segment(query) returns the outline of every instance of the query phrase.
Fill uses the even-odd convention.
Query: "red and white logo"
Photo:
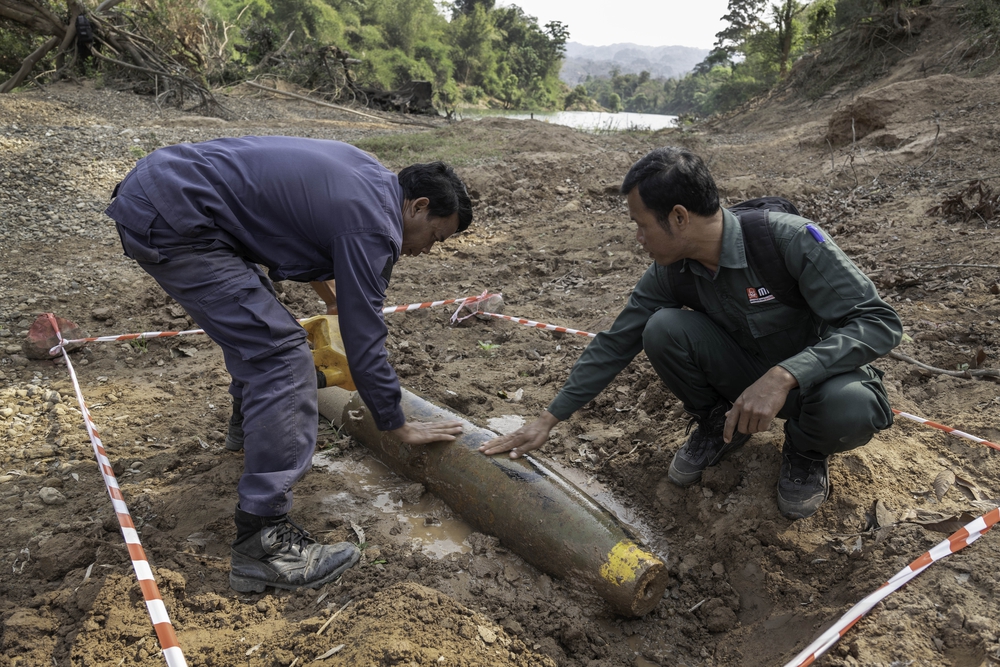
[[[757,288],[750,287],[746,288],[749,303],[754,304],[762,303],[774,300],[776,297],[765,287],[762,286]]]

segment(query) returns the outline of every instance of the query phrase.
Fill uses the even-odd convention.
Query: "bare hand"
[[[388,431],[405,443],[413,445],[421,445],[444,441],[454,441],[463,430],[461,421],[448,421],[446,422],[407,422],[401,427]]]
[[[560,421],[546,411],[534,421],[510,434],[492,439],[480,447],[478,451],[487,455],[492,455],[509,451],[509,457],[515,459],[542,446],[546,441],[552,428]]]
[[[789,392],[798,385],[797,381],[785,368],[773,367],[740,395],[726,414],[726,421],[723,434],[723,438],[726,443],[730,442],[735,432],[751,434],[768,430],[774,418],[784,405]]]

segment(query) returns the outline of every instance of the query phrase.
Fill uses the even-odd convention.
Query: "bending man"
[[[230,375],[234,408],[226,448],[245,449],[244,472],[239,482],[230,582],[238,592],[263,591],[267,585],[288,589],[315,587],[333,579],[357,561],[359,554],[352,544],[322,545],[287,518],[293,501],[292,486],[310,468],[318,427],[316,375],[305,332],[276,298],[271,282],[258,265],[267,267],[271,279],[312,282],[331,310],[339,310],[341,331],[354,382],[379,427],[414,445],[453,439],[461,430],[459,421],[430,424],[406,422],[400,407],[401,390],[384,348],[387,331],[381,312],[392,268],[401,255],[417,256],[471,224],[471,203],[462,181],[443,163],[417,164],[394,175],[368,154],[345,143],[289,137],[243,137],[164,147],[143,158],[117,188],[107,214],[116,221],[125,254],[139,263],[222,348]]]

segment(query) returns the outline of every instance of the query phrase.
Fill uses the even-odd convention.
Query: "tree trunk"
[[[78,16],[84,11],[81,5],[73,0],[67,0],[70,11],[70,17],[65,36],[62,41],[56,56],[56,66],[57,72],[61,72],[65,66],[65,55],[67,51],[74,43],[76,35],[76,21]]]
[[[0,87],[0,94],[4,93],[8,93],[21,84],[36,64],[40,60],[53,49],[57,47],[61,41],[61,37],[52,37],[38,49],[25,59],[19,71],[10,79]]]

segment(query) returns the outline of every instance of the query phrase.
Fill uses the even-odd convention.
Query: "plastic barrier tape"
[[[62,336],[54,316],[47,314],[60,341],[56,348],[63,354],[96,459],[117,517],[146,606],[168,667],[187,667],[186,662],[142,546],[108,458],[84,400],[80,386],[69,356],[63,346],[68,343]]]

